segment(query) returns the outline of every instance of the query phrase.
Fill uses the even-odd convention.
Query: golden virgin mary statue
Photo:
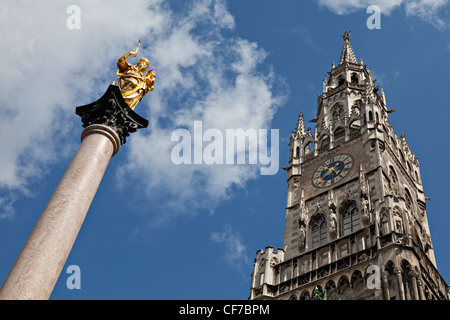
[[[146,58],[141,58],[136,65],[131,64],[126,60],[131,56],[136,57],[141,42],[140,40],[136,51],[126,53],[119,58],[117,62],[117,84],[125,101],[133,111],[136,106],[146,94],[154,89],[153,85],[156,77],[156,73],[153,67],[144,74],[144,71],[149,67],[150,63]]]

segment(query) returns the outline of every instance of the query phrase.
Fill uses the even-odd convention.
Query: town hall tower
[[[397,136],[388,121],[388,115],[394,111],[388,108],[383,88],[376,85],[371,70],[361,60],[357,61],[349,39],[350,31],[342,35],[344,42],[338,65],[332,64],[332,69],[323,77],[323,91],[317,98],[317,117],[309,122],[315,123],[315,129],[306,128],[302,112],[290,139],[290,148],[287,183],[288,187],[285,217],[284,248],[276,250],[270,246],[257,252],[251,282],[250,299],[320,299],[337,300],[341,299],[416,300],[449,299],[448,286],[437,269],[426,212],[426,197],[423,190],[418,159],[410,149],[404,135]]]

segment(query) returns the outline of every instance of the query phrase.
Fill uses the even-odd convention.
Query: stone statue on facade
[[[337,231],[336,222],[336,216],[335,209],[331,207],[330,208],[330,219],[329,217],[330,225],[330,234],[333,238],[335,236]]]
[[[300,249],[303,249],[305,246],[306,232],[305,228],[303,224],[301,224],[299,232],[299,245]]]
[[[366,198],[362,198],[361,203],[362,201],[362,218],[364,223],[368,223],[370,221],[369,206],[368,208],[369,202]]]

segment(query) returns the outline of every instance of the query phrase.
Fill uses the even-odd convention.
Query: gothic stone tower
[[[317,98],[317,118],[310,121],[316,123],[315,130],[306,129],[302,112],[291,136],[288,172],[288,188],[284,236],[284,248],[274,251],[273,246],[257,252],[251,282],[250,299],[369,299],[406,300],[449,299],[447,284],[437,270],[426,213],[426,199],[422,186],[418,159],[410,149],[404,135],[397,136],[388,122],[388,114],[394,111],[388,109],[382,87],[375,86],[371,71],[361,60],[357,61],[349,40],[350,32],[343,34],[344,43],[339,63],[326,74],[323,80],[323,93]]]

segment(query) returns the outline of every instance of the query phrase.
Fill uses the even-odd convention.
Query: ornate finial
[[[349,37],[351,33],[351,30],[347,31],[345,31],[343,36],[342,34],[342,38],[345,40],[343,41],[349,41]]]
[[[299,117],[297,125],[297,131],[302,137],[306,135],[306,132],[304,120],[303,117],[304,115],[301,111],[299,114]]]
[[[119,58],[117,62],[117,77],[118,75],[117,83],[120,90],[125,101],[133,111],[136,106],[146,94],[154,89],[153,85],[155,80],[156,74],[153,67],[147,71],[144,76],[143,72],[147,69],[150,64],[149,60],[145,58],[141,58],[135,66],[126,61],[131,56],[136,57],[141,43],[140,40],[137,48],[134,52],[130,51]]]
[[[344,39],[344,43],[343,48],[342,50],[339,64],[341,64],[345,62],[357,63],[357,61],[354,53],[349,41],[349,37],[351,33],[351,31],[346,31],[342,37]]]

